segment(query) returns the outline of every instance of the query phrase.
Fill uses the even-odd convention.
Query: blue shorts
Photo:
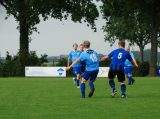
[[[81,71],[81,67],[73,67],[73,72],[75,75],[83,73]]]
[[[83,77],[86,81],[89,80],[93,82],[94,82],[97,77],[99,70],[96,70],[92,71],[85,71],[83,75]]]
[[[160,75],[160,67],[158,67],[158,73],[157,71],[159,77]]]
[[[125,69],[125,73],[126,75],[131,74],[132,74],[132,66],[126,66]]]

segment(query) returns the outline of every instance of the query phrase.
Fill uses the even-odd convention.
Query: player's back
[[[117,49],[111,52],[108,56],[112,58],[112,60],[110,66],[111,70],[124,70],[124,63],[126,60],[127,58],[130,62],[132,59],[130,55],[127,51],[122,48],[118,48],[120,49]]]
[[[81,53],[81,54],[80,58],[82,62],[84,61],[86,65],[86,71],[92,71],[100,69],[99,68],[99,57],[98,53],[93,50],[89,49],[85,51]]]

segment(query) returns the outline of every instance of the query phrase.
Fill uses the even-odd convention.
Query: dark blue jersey
[[[111,59],[112,57],[112,60],[110,66],[111,71],[112,70],[116,70],[116,71],[120,70],[124,70],[124,62],[128,59],[130,61],[132,61],[132,58],[130,54],[129,55],[129,51],[128,53],[125,49],[122,48],[117,49],[115,50],[108,54],[110,55],[108,55]]]

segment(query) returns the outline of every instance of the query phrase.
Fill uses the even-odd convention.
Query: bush
[[[6,57],[4,60],[0,59],[0,77],[9,77],[18,76],[22,76],[21,66],[20,63],[18,54],[15,56],[11,56],[8,51]],[[30,66],[40,66],[45,62],[47,62],[47,56],[46,54],[42,55],[41,56],[40,58],[37,56],[35,51],[31,51],[29,55],[29,59],[28,64]]]
[[[133,74],[135,76],[147,76],[149,73],[149,62],[144,62],[140,64],[139,65],[138,69],[134,69]]]

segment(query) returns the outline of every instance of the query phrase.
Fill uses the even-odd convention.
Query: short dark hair
[[[78,48],[78,44],[76,43],[74,43],[73,46],[73,48],[75,44]]]
[[[85,48],[89,48],[90,46],[90,42],[88,41],[84,41],[83,44]]]
[[[125,48],[125,41],[119,41],[118,45],[124,48]]]

